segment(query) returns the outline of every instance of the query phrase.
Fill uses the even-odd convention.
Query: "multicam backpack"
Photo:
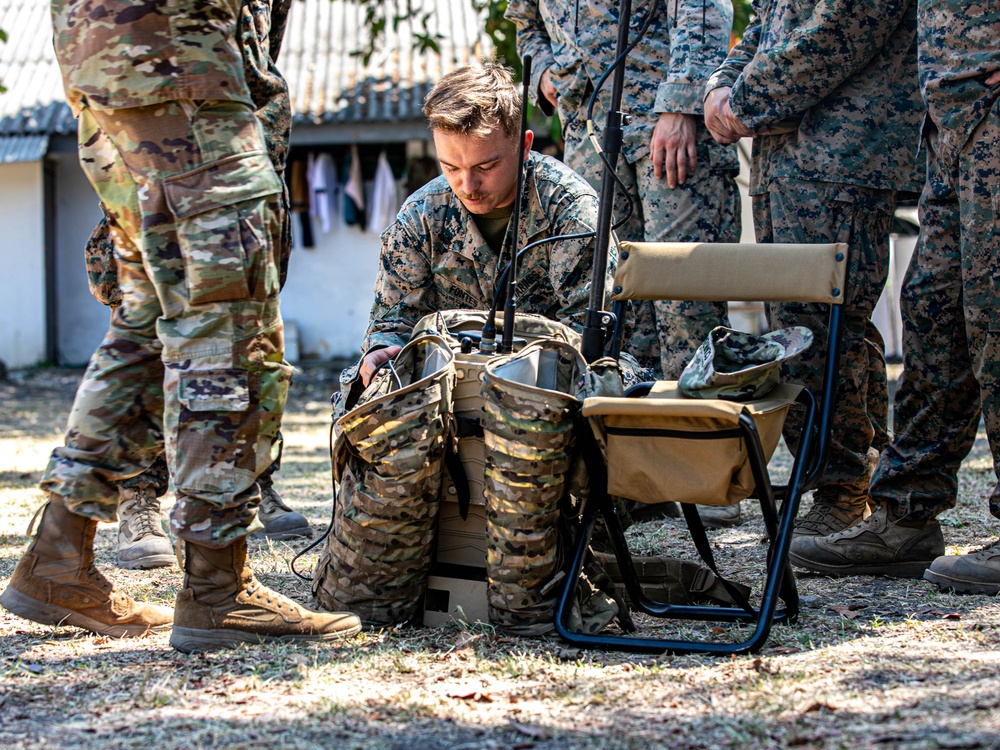
[[[321,607],[353,610],[370,623],[386,624],[417,620],[434,552],[435,527],[443,487],[466,483],[466,478],[444,470],[447,451],[464,440],[488,441],[485,462],[486,487],[481,492],[487,516],[485,563],[492,623],[514,632],[534,635],[552,630],[556,586],[561,574],[561,528],[576,511],[564,509],[568,474],[578,479],[576,495],[581,496],[586,472],[569,470],[574,463],[572,423],[585,395],[616,395],[622,391],[618,365],[607,359],[589,368],[579,353],[580,335],[565,326],[535,315],[516,316],[515,349],[536,341],[518,354],[498,358],[469,352],[469,338],[475,338],[485,322],[486,312],[451,310],[427,316],[416,325],[411,341],[395,358],[392,371],[381,371],[353,405],[348,382],[336,402],[353,407],[337,418],[333,462],[340,490],[329,540],[314,573],[313,590]],[[618,611],[613,601],[596,590],[585,592],[582,610],[587,629],[602,629]],[[479,432],[459,433],[456,411],[460,419],[482,414]],[[532,492],[516,489],[514,475],[523,469]],[[543,363],[541,380],[524,375],[538,364]],[[521,452],[531,454],[528,467],[515,458]],[[552,414],[555,420],[535,420],[530,414]],[[468,486],[483,487],[470,475]],[[530,552],[521,548],[530,536]]]
[[[334,508],[334,523],[313,575],[313,592],[320,605],[331,610],[351,610],[368,623],[393,623],[417,620],[433,549],[446,443],[452,431],[451,396],[454,385],[454,355],[448,342],[438,336],[426,335],[413,339],[388,366],[381,369],[361,396],[360,403],[337,420],[332,459],[335,478],[341,487]]]

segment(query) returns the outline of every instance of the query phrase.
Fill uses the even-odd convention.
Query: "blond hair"
[[[455,70],[440,79],[425,98],[423,112],[428,119],[431,129],[485,138],[500,126],[509,138],[516,140],[520,133],[522,104],[514,80],[514,73],[510,68],[496,63],[486,62],[470,64]]]

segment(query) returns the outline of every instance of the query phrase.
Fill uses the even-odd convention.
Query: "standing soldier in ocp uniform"
[[[207,650],[263,640],[331,640],[360,631],[360,620],[346,613],[316,614],[257,582],[247,562],[247,544],[260,494],[255,480],[270,463],[292,369],[283,361],[283,340],[278,298],[286,223],[282,181],[270,157],[245,72],[239,34],[260,33],[259,48],[269,54],[270,3],[264,0],[246,17],[237,0],[151,4],[138,0],[53,0],[55,44],[69,104],[79,120],[80,160],[113,225],[123,300],[77,391],[63,446],[55,449],[42,481],[47,498],[35,536],[0,599],[8,611],[45,624],[69,624],[110,636],[132,635],[174,624],[170,644],[181,651]],[[185,546],[185,580],[174,610],[136,602],[110,584],[95,567],[93,548],[97,520],[114,518],[117,480],[140,473],[162,449],[154,437],[161,426],[169,470],[178,494],[170,524]]]
[[[249,93],[254,103],[256,117],[261,123],[268,154],[280,178],[284,176],[291,126],[291,106],[287,87],[276,65],[292,0],[280,0],[272,6],[265,0],[242,0],[240,30],[237,36]],[[176,559],[172,547],[160,523],[160,499],[168,490],[169,476],[165,459],[160,455],[145,472],[118,483],[118,566],[129,569],[145,569],[168,566]],[[308,519],[288,508],[274,487],[273,476],[280,466],[281,437],[279,432],[278,458],[256,479],[262,493],[257,515],[264,528],[256,534],[278,540],[312,536]],[[110,229],[106,216],[93,231],[85,252],[90,288],[96,299],[113,308],[120,304],[122,297]],[[283,226],[281,243],[276,252],[283,288],[291,247],[288,202],[285,194],[283,204]],[[163,439],[158,432],[153,439]]]
[[[924,181],[916,156],[922,106],[916,80],[916,0],[893,0],[875,5],[848,0],[804,3],[793,0],[761,0],[753,4],[756,15],[706,87],[705,120],[714,137],[725,143],[753,136],[750,193],[753,197],[754,231],[758,242],[845,243],[849,246],[848,288],[844,290],[844,337],[830,457],[807,515],[796,523],[791,559],[798,565],[810,539],[846,529],[869,515],[868,487],[886,431],[887,411],[883,346],[870,316],[885,284],[889,262],[889,232],[898,190],[917,191]],[[823,356],[829,339],[826,305],[770,304],[768,314],[772,329],[802,324],[812,330],[817,343],[809,353],[784,367],[786,379],[817,389],[823,378]]]

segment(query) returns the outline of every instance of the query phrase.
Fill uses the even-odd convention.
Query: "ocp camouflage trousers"
[[[165,445],[168,467],[178,493],[171,528],[178,537],[208,546],[224,546],[247,532],[260,497],[254,480],[270,464],[292,370],[283,360],[282,324],[278,306],[279,272],[274,253],[282,238],[281,183],[268,157],[260,125],[249,106],[234,102],[177,100],[150,106],[115,110],[82,109],[79,125],[80,161],[108,214],[115,242],[123,300],[112,316],[111,328],[90,362],[71,411],[64,446],[54,450],[41,487],[64,497],[73,511],[103,519],[113,518],[118,496],[115,482],[143,472]]]
[[[840,366],[829,463],[820,481],[821,485],[842,485],[866,491],[877,461],[878,444],[887,432],[886,375],[882,340],[870,317],[887,279],[889,254],[888,241],[895,201],[894,192],[830,183],[820,183],[791,179],[775,179],[764,194],[753,196],[755,231],[758,243],[846,243],[849,247],[849,265],[844,307],[844,337]],[[814,344],[808,351],[782,365],[782,381],[803,384],[817,393],[822,385],[824,357],[829,343],[828,312],[827,305],[794,303],[768,304],[767,309],[771,330],[803,324],[814,333]],[[787,417],[784,435],[794,452],[802,415],[795,409]]]

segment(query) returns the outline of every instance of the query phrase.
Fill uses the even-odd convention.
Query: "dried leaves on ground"
[[[760,654],[726,659],[698,656],[655,656],[579,651],[553,639],[512,639],[479,624],[372,631],[339,646],[291,645],[248,646],[229,652],[187,657],[170,650],[164,633],[127,641],[95,637],[74,629],[37,626],[0,611],[0,747],[9,748],[377,748],[385,750],[620,748],[1000,748],[1000,598],[946,594],[925,581],[799,576],[804,612],[795,626],[777,626]],[[59,439],[80,371],[42,369],[15,373],[0,388],[0,588],[4,587],[27,541],[26,528],[43,497],[36,487],[49,452]],[[313,366],[297,376],[284,429],[287,444],[277,485],[288,503],[323,530],[330,515],[329,408],[336,372]],[[962,552],[992,540],[999,524],[987,514],[985,498],[994,481],[985,441],[982,437],[962,470],[959,506],[942,517],[949,552]],[[176,568],[129,572],[114,567],[114,528],[106,524],[97,535],[98,560],[109,577],[138,597],[169,604],[182,580]],[[721,570],[752,583],[751,563],[765,553],[756,516],[744,503],[749,521],[738,528],[710,533],[731,551],[718,557]],[[308,585],[289,570],[289,561],[305,544],[252,542],[252,563],[265,582],[308,602]],[[630,532],[635,550],[695,557],[674,519],[634,527]],[[683,626],[710,639],[712,624]],[[316,557],[308,552],[296,567],[308,571]]]

